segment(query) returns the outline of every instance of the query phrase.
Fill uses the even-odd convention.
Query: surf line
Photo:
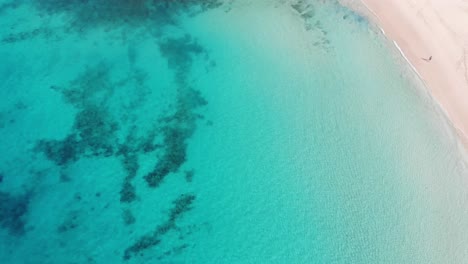
[[[460,134],[462,138],[460,140],[468,139],[468,134],[466,133],[460,128],[449,118],[448,119],[449,115],[445,108],[439,101],[434,98],[433,94],[429,91],[429,87],[425,80],[422,77],[415,67],[410,61],[405,54],[401,48],[395,40],[393,40],[394,45],[396,46],[400,53],[402,57],[406,60],[418,77],[423,83],[426,89],[425,90],[426,94],[430,97],[432,102],[435,103],[445,116],[445,121],[449,123],[451,126],[453,128]]]
[[[388,36],[384,30],[379,24],[379,21],[383,21],[378,14],[373,10],[368,5],[364,0],[360,1],[367,10],[375,17],[377,21],[374,21],[377,26],[380,30],[386,39],[390,41],[391,40],[401,55],[407,62],[411,68],[416,74],[419,79],[423,84],[425,88],[425,92],[429,97],[434,104],[438,106],[439,110],[443,113],[445,121],[449,124],[450,127],[456,131],[460,136],[460,141],[468,139],[468,133],[466,133],[451,120],[447,111],[443,105],[439,102],[429,90],[429,86],[415,67],[408,58],[402,49],[396,41]],[[468,160],[468,151],[464,151],[465,155],[466,155]],[[465,149],[463,146],[461,149]]]

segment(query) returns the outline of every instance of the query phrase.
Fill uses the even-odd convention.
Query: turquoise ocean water
[[[219,1],[28,0],[16,1],[0,0],[0,263],[54,263],[458,263],[468,263],[468,175],[460,146],[443,114],[426,93],[423,86],[377,30],[365,19],[334,1],[243,0]]]

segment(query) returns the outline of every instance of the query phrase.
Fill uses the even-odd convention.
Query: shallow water
[[[402,66],[383,38],[365,19],[332,1],[195,1],[159,1],[155,4],[142,1],[80,1],[36,0],[11,2],[2,0],[0,4],[0,80],[0,263],[462,263],[468,261],[468,201],[465,162],[457,148],[457,141],[442,115],[408,67]]]

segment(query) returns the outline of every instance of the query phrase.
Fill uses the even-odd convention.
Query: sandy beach
[[[425,83],[435,100],[440,104],[460,136],[463,142],[468,146],[468,9],[468,1],[463,0],[361,0],[369,10],[372,16],[388,38],[395,43],[402,53],[412,65]],[[346,2],[355,5],[351,0]]]

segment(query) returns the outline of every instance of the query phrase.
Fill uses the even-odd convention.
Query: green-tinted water
[[[361,17],[332,1],[202,1],[86,1],[33,0],[0,4],[1,43],[0,166],[0,263],[465,263],[468,259],[468,195],[467,174],[456,140],[444,119],[411,72],[402,66],[382,37]]]

